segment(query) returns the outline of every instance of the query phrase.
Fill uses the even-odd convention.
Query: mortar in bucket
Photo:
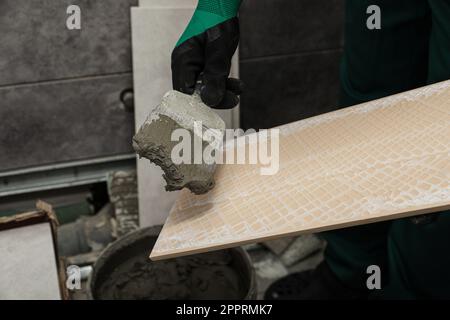
[[[132,232],[111,244],[104,250],[95,264],[94,269],[89,279],[89,285],[91,298],[101,300],[124,299],[136,299],[140,300],[155,299],[167,299],[174,300],[181,299],[194,300],[211,299],[254,299],[256,295],[256,284],[254,272],[249,255],[241,248],[235,248],[160,261],[153,262],[148,257],[160,231],[161,227],[151,227]]]

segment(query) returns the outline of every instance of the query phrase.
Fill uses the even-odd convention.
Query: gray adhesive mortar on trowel
[[[211,146],[217,150],[217,146],[213,145],[214,141],[222,141],[225,130],[225,122],[210,108],[202,103],[200,96],[196,92],[193,96],[174,91],[170,91],[164,95],[160,105],[153,110],[139,130],[133,138],[133,148],[140,157],[146,158],[162,168],[164,172],[163,177],[167,183],[166,190],[171,191],[179,190],[186,187],[196,194],[206,193],[214,187],[214,174],[216,163],[209,164],[202,158],[200,163],[194,163],[194,138],[202,147],[202,154],[206,147]],[[172,149],[181,141],[172,141],[172,133],[177,129],[185,129],[189,132],[191,139],[191,162],[178,164],[171,160]],[[208,129],[216,135],[214,139],[209,138],[203,134]],[[201,132],[194,127],[201,122],[202,128]]]

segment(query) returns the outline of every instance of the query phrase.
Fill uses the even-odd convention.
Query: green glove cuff
[[[235,17],[236,17],[242,0],[199,0],[198,5],[189,24],[176,45],[178,46],[187,40],[206,31],[208,29]]]

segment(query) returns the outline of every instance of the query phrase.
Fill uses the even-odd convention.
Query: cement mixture
[[[218,251],[203,254],[156,262],[151,262],[145,254],[131,257],[118,266],[101,285],[98,291],[101,295],[101,299],[135,299],[139,300],[158,299],[162,300],[183,299],[193,300],[198,299],[244,299],[249,288],[245,288],[244,282],[238,272],[232,265],[233,260],[231,254],[227,251]]]
[[[192,95],[186,95],[176,91],[170,91],[163,98],[161,104],[152,111],[133,139],[133,147],[138,155],[148,159],[160,167],[164,172],[163,177],[167,183],[166,190],[173,191],[187,188],[196,194],[206,193],[214,187],[214,178],[215,164],[208,164],[204,161],[198,164],[194,163],[192,154],[190,163],[175,164],[171,158],[172,149],[177,145],[179,141],[172,141],[172,133],[178,129],[185,129],[190,133],[192,147],[196,138],[203,150],[207,147],[212,145],[212,141],[203,135],[203,131],[213,129],[222,140],[225,129],[225,123],[213,110],[205,105],[197,94]],[[195,124],[201,124],[202,131],[200,135],[195,128]]]

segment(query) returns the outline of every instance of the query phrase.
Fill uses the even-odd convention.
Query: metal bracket
[[[77,161],[49,165],[3,172],[0,172],[0,197],[22,194],[38,191],[57,189],[67,187],[83,185],[94,183],[107,181],[108,173],[112,171],[125,170],[131,170],[136,168],[136,154],[121,155],[99,158]]]

